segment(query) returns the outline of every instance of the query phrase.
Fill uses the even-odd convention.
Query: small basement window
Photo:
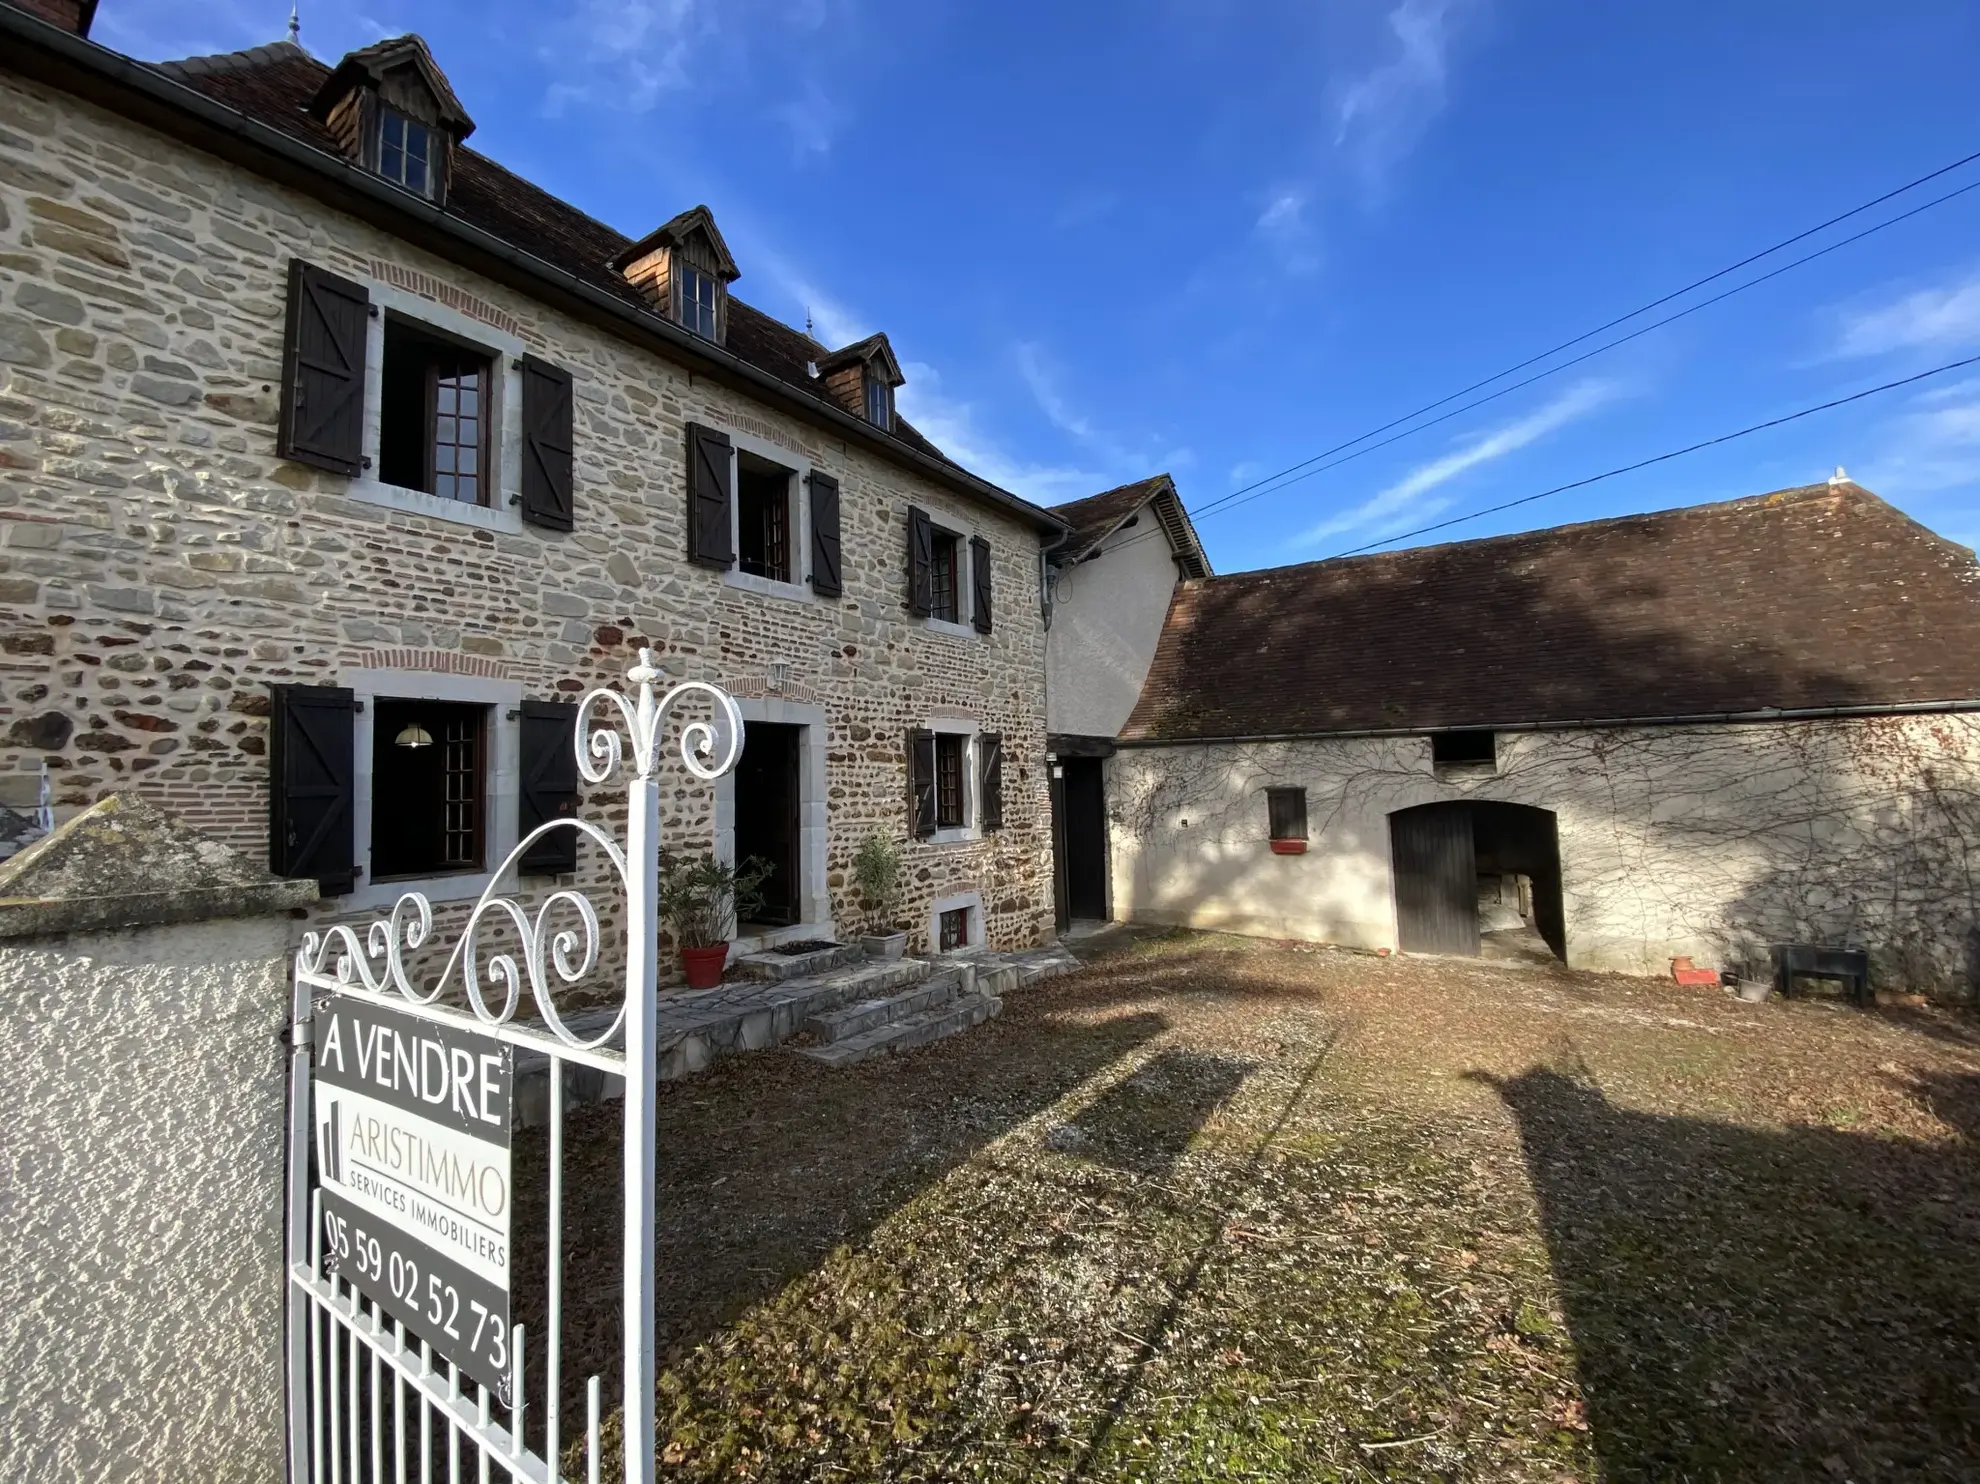
[[[473,704],[380,698],[376,700],[373,730],[371,871],[374,880],[476,872],[483,870],[487,779],[487,706]]]
[[[938,828],[959,828],[965,824],[964,809],[963,765],[965,739],[961,734],[943,733],[935,736],[936,780],[936,824]]]
[[[931,617],[951,622],[960,622],[959,596],[961,583],[961,537],[936,527],[932,533],[932,547],[930,571]]]
[[[1274,840],[1308,840],[1306,789],[1283,787],[1267,789],[1268,815],[1270,838]]]
[[[441,337],[411,322],[389,317],[385,325],[380,408],[379,478],[385,483],[475,505],[490,504],[488,461],[492,359],[487,352]]]
[[[793,471],[747,452],[738,451],[736,461],[737,555],[740,571],[782,582],[794,582],[791,557]]]
[[[719,296],[720,286],[715,276],[693,266],[679,261],[677,256],[675,269],[679,282],[681,324],[693,334],[710,341],[718,340]]]
[[[968,943],[969,909],[965,907],[942,912],[939,916],[939,951],[948,952],[965,947]]]
[[[1496,766],[1496,735],[1493,731],[1472,729],[1437,733],[1431,735],[1433,765]]]
[[[388,109],[381,112],[379,173],[384,177],[423,197],[432,195],[432,134],[427,127]]]

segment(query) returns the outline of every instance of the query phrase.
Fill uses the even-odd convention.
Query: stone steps
[[[964,975],[960,970],[950,969],[935,974],[915,986],[890,996],[860,1000],[812,1017],[803,1025],[806,1031],[828,1044],[843,1041],[880,1026],[897,1021],[952,1001],[964,990]]]
[[[775,947],[738,956],[731,965],[741,976],[758,980],[779,981],[823,975],[842,968],[866,962],[864,951],[857,943],[847,944],[832,943],[828,947],[801,954],[789,953]]]
[[[1001,1013],[1002,998],[972,991],[898,1019],[886,1021],[840,1040],[800,1049],[799,1054],[833,1067],[842,1067],[921,1045],[964,1031]]]

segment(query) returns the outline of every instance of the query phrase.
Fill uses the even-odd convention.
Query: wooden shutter
[[[986,832],[1000,829],[1003,824],[1003,747],[1001,734],[981,733],[976,741],[980,783],[979,795],[981,828]]]
[[[842,594],[840,515],[840,486],[836,478],[814,471],[809,476],[811,540],[811,585],[816,593],[836,598]]]
[[[1308,836],[1306,794],[1304,788],[1273,788],[1267,790],[1269,837],[1275,840],[1306,840]]]
[[[520,761],[520,787],[518,795],[518,840],[551,820],[575,817],[579,799],[579,777],[574,744],[577,708],[572,704],[525,699],[521,704]],[[518,860],[519,871],[530,874],[570,873],[576,869],[578,834],[573,830],[557,830],[537,842]]]
[[[917,839],[932,836],[937,828],[937,804],[935,738],[930,730],[914,729],[908,735],[909,772],[912,830]]]
[[[363,393],[369,302],[366,289],[293,257],[290,266],[277,452],[281,457],[346,475],[358,475],[362,464]]]
[[[687,427],[688,496],[688,561],[721,570],[732,566],[734,559],[731,531],[732,477],[732,443],[726,433],[690,422]]]
[[[978,632],[986,634],[992,632],[992,589],[991,550],[988,541],[981,537],[972,537],[970,543],[973,596],[973,624]]]
[[[567,371],[531,356],[524,356],[521,367],[521,412],[522,432],[521,513],[525,522],[547,529],[570,532],[574,527],[574,418],[572,380]]]
[[[916,507],[908,509],[908,609],[912,615],[927,617],[933,612],[932,576],[933,556],[933,525],[928,513]]]
[[[354,695],[350,689],[331,687],[271,686],[270,769],[270,869],[276,876],[316,879],[326,896],[351,892],[355,881],[354,826]]]

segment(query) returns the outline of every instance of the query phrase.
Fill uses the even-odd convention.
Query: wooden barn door
[[[1398,811],[1389,816],[1399,943],[1402,951],[1472,956],[1480,952],[1477,901],[1476,861],[1470,807],[1462,803],[1442,803]]]

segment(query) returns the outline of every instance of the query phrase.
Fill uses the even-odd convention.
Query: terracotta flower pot
[[[1272,839],[1269,844],[1273,853],[1281,855],[1299,855],[1307,852],[1308,842],[1303,839]]]
[[[727,942],[707,947],[687,947],[679,950],[689,989],[711,989],[721,982],[729,946]]]

